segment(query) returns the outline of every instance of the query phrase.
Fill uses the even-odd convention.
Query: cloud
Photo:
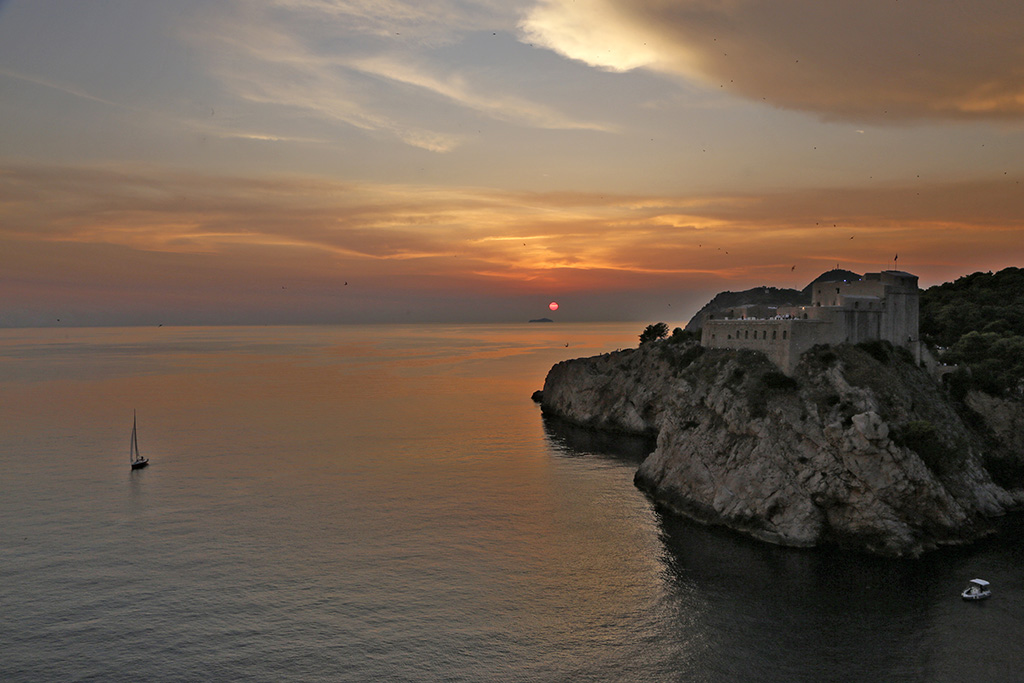
[[[353,33],[390,37],[399,35],[429,44],[437,44],[453,41],[460,32],[489,29],[498,24],[510,22],[516,9],[508,3],[497,0],[432,0],[426,3],[419,0],[269,0],[265,4],[281,16],[301,22],[312,31],[342,27]]]
[[[545,0],[533,8],[520,24],[525,41],[551,49],[565,56],[610,71],[623,72],[642,67],[654,67],[659,61],[657,37],[641,24],[631,21],[628,10],[620,11],[614,3],[601,0],[585,0],[578,5],[574,2],[561,2],[557,0]]]
[[[1016,3],[1003,0],[980,0],[970,3],[936,3],[925,0],[785,0],[541,0],[520,23],[525,39],[597,67],[621,71],[642,68],[672,74],[775,106],[815,113],[825,118],[880,123],[924,119],[966,120],[989,119],[1020,120],[1024,115],[1024,50],[1020,49],[1020,36],[1024,34],[1024,15]]]
[[[401,83],[418,87],[446,98],[460,105],[485,114],[495,119],[542,129],[576,129],[606,131],[611,129],[608,125],[575,120],[547,106],[518,97],[501,94],[486,94],[472,87],[465,76],[457,73],[442,77],[425,72],[422,68],[390,58],[374,58],[352,61],[348,66],[363,73],[379,76]]]
[[[141,167],[10,166],[0,167],[0,273],[13,301],[45,299],[58,308],[63,297],[87,307],[131,299],[140,307],[160,308],[179,301],[257,313],[264,304],[282,315],[304,297],[320,311],[328,310],[346,281],[358,282],[365,296],[399,307],[429,295],[454,300],[471,292],[474,297],[545,296],[552,291],[592,297],[642,291],[657,299],[698,290],[744,289],[755,285],[800,286],[838,262],[854,270],[878,270],[898,251],[901,266],[920,275],[924,284],[939,282],[979,269],[995,269],[1021,262],[1024,207],[1019,178],[959,183],[814,190],[742,195],[619,195],[579,192],[518,192],[473,188],[343,183],[296,177],[272,179],[213,177]]]
[[[329,52],[315,52],[288,23],[274,24],[264,15],[257,13],[241,22],[224,19],[216,24],[220,30],[210,33],[208,27],[201,32],[205,41],[210,40],[221,45],[223,52],[211,52],[211,73],[225,84],[235,96],[246,102],[272,108],[298,111],[307,116],[333,124],[341,123],[362,130],[388,133],[410,145],[436,152],[447,152],[459,145],[458,137],[415,124],[384,112],[376,102],[373,91],[354,77],[352,71],[345,68],[341,55]],[[302,130],[301,123],[294,121],[291,126]],[[302,135],[287,134],[279,137],[302,137]]]
[[[6,68],[0,67],[0,75],[10,78],[20,80],[25,82],[59,91],[76,97],[106,105],[110,107],[119,108],[123,107],[124,105],[97,96],[84,90],[80,87],[70,84],[51,81],[46,79],[16,72]]]
[[[264,111],[293,112],[290,129],[266,134],[284,138],[308,136],[294,131],[304,117],[331,124],[343,124],[367,132],[391,136],[411,146],[439,153],[449,152],[462,144],[465,125],[452,114],[481,114],[494,120],[529,128],[603,130],[607,127],[588,121],[578,121],[548,105],[508,92],[508,85],[499,74],[485,78],[467,63],[453,63],[439,52],[458,43],[470,32],[514,25],[515,16],[511,8],[497,2],[444,0],[427,4],[394,0],[274,0],[260,4],[234,3],[230,10],[212,9],[190,24],[188,38],[210,60],[210,73],[245,103],[259,105]]]

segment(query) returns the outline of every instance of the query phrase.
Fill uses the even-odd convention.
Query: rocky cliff
[[[676,511],[708,523],[721,524],[763,540],[799,547],[834,543],[886,555],[911,557],[943,545],[969,542],[990,532],[987,519],[1024,504],[1023,457],[1005,437],[1021,433],[1024,413],[1005,410],[992,426],[965,410],[959,412],[926,373],[886,344],[816,348],[807,353],[791,379],[758,353],[717,350],[666,340],[619,352],[558,363],[549,371],[541,397],[543,412],[582,426],[658,436],[656,449],[640,465],[634,481],[655,500]],[[990,404],[979,409],[996,415]]]

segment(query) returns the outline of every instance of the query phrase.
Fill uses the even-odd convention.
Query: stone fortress
[[[919,293],[917,276],[902,271],[887,270],[877,273],[867,273],[860,280],[844,282],[818,282],[813,285],[811,305],[772,308],[765,306],[738,306],[710,316],[702,323],[701,344],[705,348],[748,349],[764,352],[786,375],[791,375],[802,354],[817,344],[852,344],[875,340],[885,340],[910,350],[917,361],[922,361],[918,330],[919,322]]]

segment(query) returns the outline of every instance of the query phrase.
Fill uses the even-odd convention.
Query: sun
[[[559,306],[558,302],[552,301],[549,305],[549,310],[554,311],[558,310]]]

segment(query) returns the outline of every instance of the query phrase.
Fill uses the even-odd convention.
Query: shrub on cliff
[[[962,459],[956,447],[951,446],[944,441],[932,423],[926,420],[917,420],[906,423],[895,428],[891,434],[892,440],[899,445],[915,451],[932,471],[941,474],[952,472],[957,464]]]
[[[770,371],[761,376],[761,382],[765,389],[783,391],[795,390],[799,388],[799,384],[795,379],[777,371]]]
[[[859,343],[858,342],[857,347],[862,349],[874,358],[881,363],[886,364],[889,362],[892,350],[892,344],[884,340],[873,340]]]
[[[813,362],[819,364],[822,368],[826,368],[832,365],[838,360],[838,355],[830,344],[817,344],[805,353],[803,357],[805,361]]]
[[[639,336],[641,346],[646,343],[663,339],[669,334],[669,328],[667,324],[663,322],[659,322],[647,326]]]
[[[799,390],[799,384],[795,379],[775,370],[769,370],[760,375],[756,382],[752,382],[746,390],[746,394],[750,408],[750,414],[752,418],[763,418],[769,414],[768,407],[770,400],[775,397]]]
[[[692,363],[704,353],[705,349],[699,343],[691,342],[687,345],[673,343],[672,338],[665,347],[663,355],[677,373],[682,371],[689,367]]]
[[[673,329],[672,334],[668,341],[674,344],[681,344],[693,341],[699,341],[701,337],[697,333],[685,330],[679,327]]]

